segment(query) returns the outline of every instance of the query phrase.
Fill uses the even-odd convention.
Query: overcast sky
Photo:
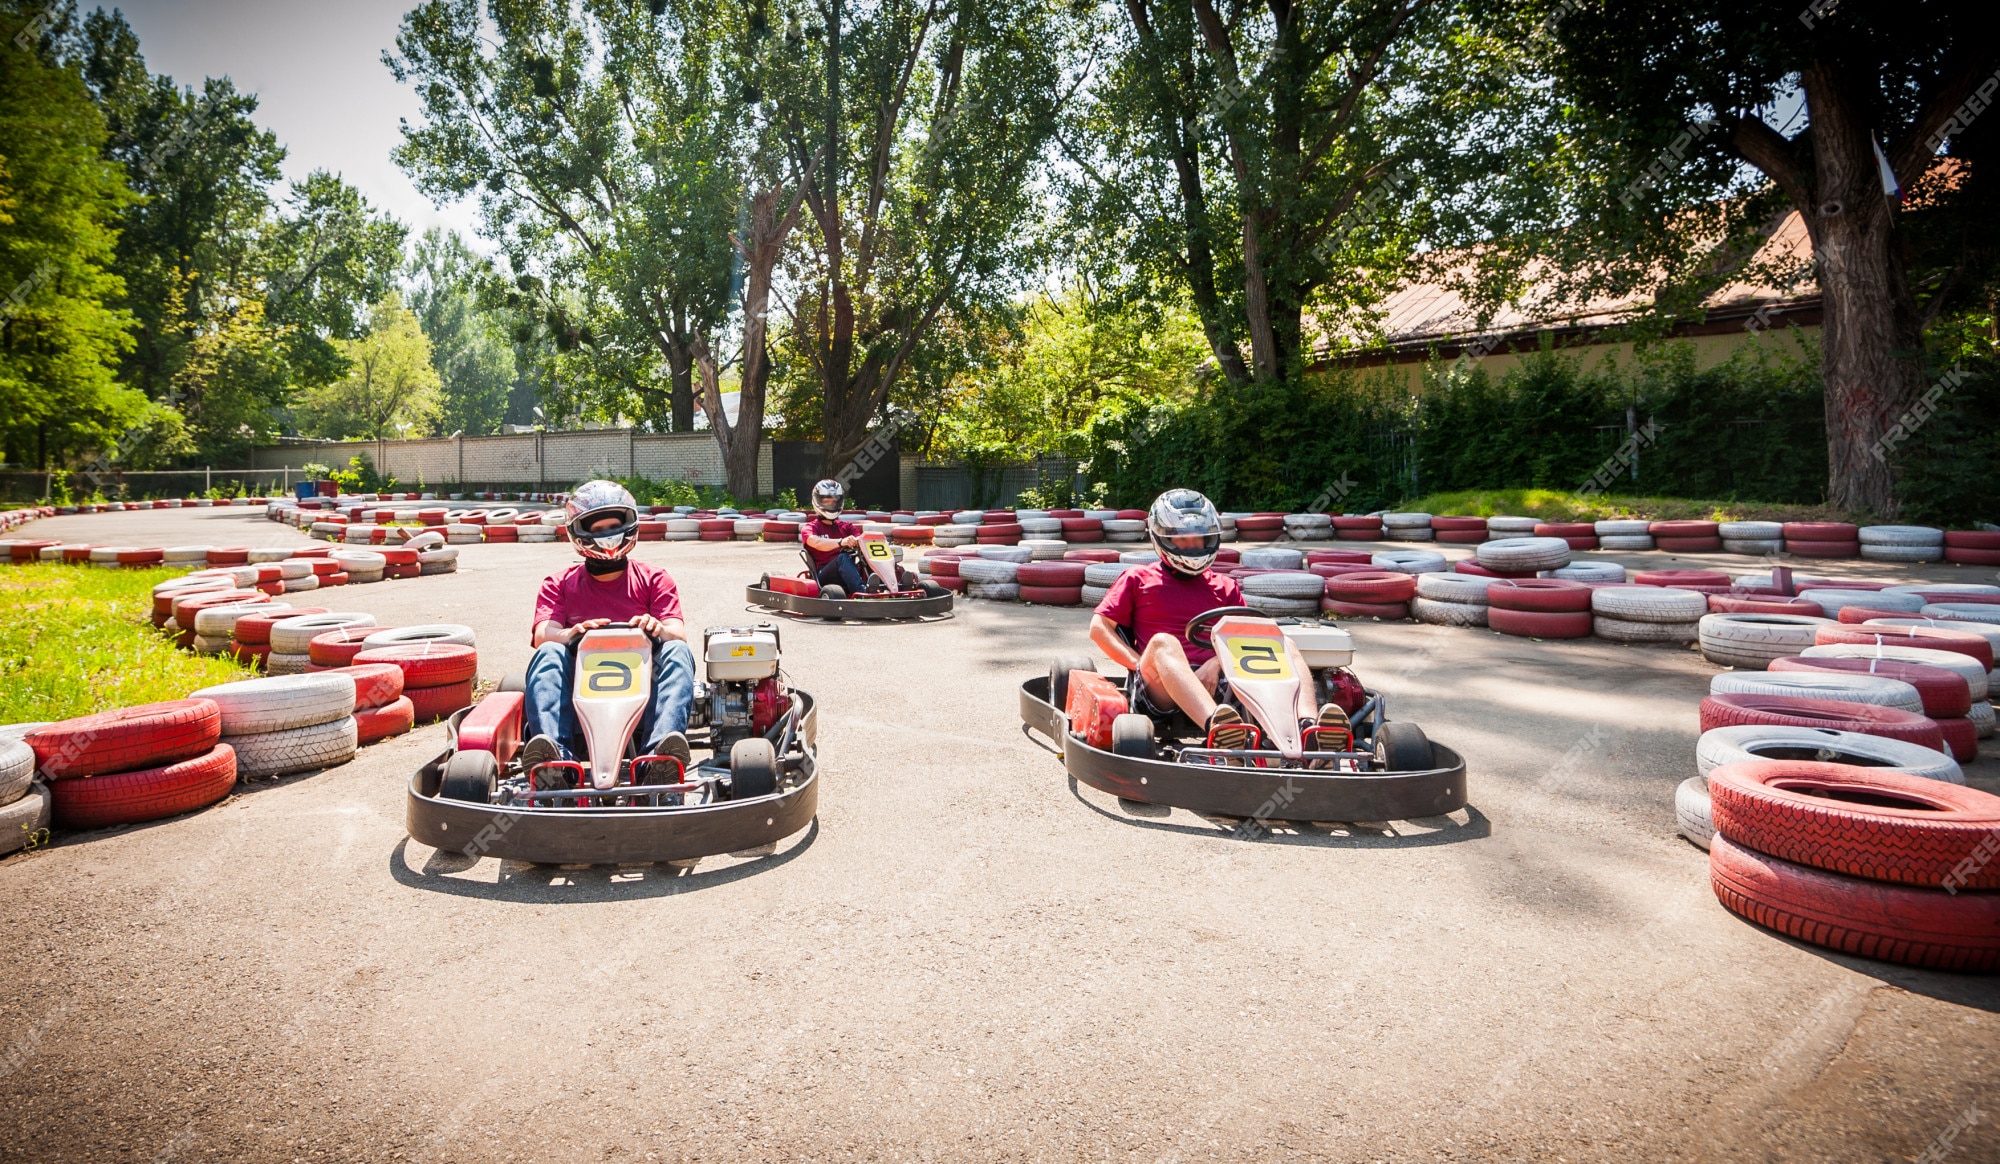
[[[137,34],[149,70],[198,87],[205,76],[231,76],[239,89],[259,96],[258,122],[275,134],[287,151],[285,176],[297,180],[316,168],[339,173],[371,201],[411,226],[414,234],[436,224],[455,228],[483,253],[492,250],[475,237],[476,208],[469,202],[440,210],[419,193],[391,159],[390,152],[400,141],[399,118],[419,119],[419,106],[410,88],[398,84],[379,58],[392,46],[402,16],[416,0],[129,0],[118,5]],[[81,0],[84,12],[99,5]]]

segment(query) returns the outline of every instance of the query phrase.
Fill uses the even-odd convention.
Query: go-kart
[[[1267,821],[1378,822],[1444,815],[1467,805],[1465,760],[1452,749],[1429,740],[1418,725],[1388,721],[1385,696],[1364,688],[1351,669],[1353,637],[1338,627],[1273,618],[1251,607],[1223,607],[1202,613],[1188,622],[1186,640],[1211,645],[1221,660],[1227,700],[1241,712],[1249,732],[1248,748],[1209,748],[1204,730],[1179,711],[1156,712],[1136,673],[1121,680],[1100,675],[1088,656],[1054,659],[1049,674],[1025,681],[1018,697],[1023,724],[1055,745],[1069,774],[1081,783],[1124,799],[1222,817]],[[1300,682],[1313,683],[1316,703],[1335,702],[1348,712],[1351,730],[1343,733],[1300,728],[1295,710]],[[1285,648],[1287,638],[1297,645],[1312,674],[1298,677]]]
[[[571,700],[589,752],[586,760],[521,764],[526,674],[509,675],[499,690],[449,719],[449,748],[418,770],[408,790],[406,829],[418,842],[467,854],[549,864],[681,861],[766,847],[804,828],[816,814],[816,715],[812,697],[787,685],[779,669],[779,628],[762,622],[750,627],[709,627],[702,635],[705,676],[696,683],[688,733],[691,747],[713,753],[688,768],[674,756],[640,755],[633,736],[650,699],[653,642],[635,627],[619,623],[587,632],[577,643]]]
[[[953,593],[902,568],[889,541],[880,534],[862,534],[857,547],[842,550],[854,558],[866,585],[859,593],[850,594],[840,585],[821,585],[816,579],[812,558],[801,545],[806,568],[797,576],[783,577],[766,574],[747,589],[747,602],[760,609],[807,618],[867,621],[929,618],[949,613],[953,604]]]

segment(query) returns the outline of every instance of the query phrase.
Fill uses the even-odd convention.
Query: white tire
[[[1444,555],[1431,551],[1412,551],[1382,551],[1371,555],[1371,564],[1380,569],[1416,575],[1424,573],[1439,572],[1448,569]]]
[[[1120,519],[1114,518],[1102,521],[1103,528],[1107,533],[1118,532],[1126,533],[1139,532],[1144,532],[1146,525],[1145,521],[1136,519]]]
[[[1321,576],[1307,572],[1287,572],[1252,575],[1239,579],[1244,594],[1272,598],[1297,600],[1310,598],[1315,603],[1325,593],[1325,581]]]
[[[1431,526],[1432,514],[1417,512],[1400,512],[1398,513],[1387,513],[1382,516],[1382,523],[1385,529],[1418,529],[1429,530]]]
[[[1459,626],[1486,626],[1488,622],[1488,606],[1435,600],[1419,596],[1412,599],[1410,603],[1411,614],[1417,621],[1436,625]]]
[[[1858,540],[1864,550],[1869,546],[1908,547],[1943,547],[1945,538],[1944,530],[1938,528],[1903,525],[1878,525],[1859,527]]]
[[[1609,551],[1646,551],[1655,549],[1654,539],[1648,535],[1599,535],[1599,549]]]
[[[1711,812],[1711,799],[1704,776],[1686,778],[1676,789],[1675,804],[1678,832],[1703,850],[1709,849],[1715,832]]]
[[[1907,546],[1862,544],[1859,550],[1860,557],[1865,560],[1899,563],[1925,563],[1938,561],[1943,558],[1944,546]]]
[[[1482,606],[1488,605],[1488,587],[1495,579],[1483,576],[1444,572],[1417,575],[1417,597],[1437,601]]]
[[[31,747],[19,738],[0,739],[0,806],[9,805],[22,798],[34,778],[36,769],[36,757]]]
[[[190,645],[195,654],[205,656],[218,656],[229,650],[232,640],[229,636],[211,637],[196,634]]]
[[[324,614],[299,616],[285,619],[273,624],[269,638],[273,654],[287,654],[306,655],[312,638],[330,631],[351,627],[371,627],[377,625],[374,615],[357,612],[333,612]]]
[[[1914,614],[1922,609],[1924,600],[1914,595],[1904,594],[1891,595],[1886,592],[1833,589],[1801,589],[1798,595],[1800,599],[1818,604],[1829,618],[1837,618],[1839,610],[1849,607],[1886,610]]]
[[[1495,516],[1487,518],[1487,530],[1489,534],[1513,536],[1524,535],[1531,535],[1540,522],[1537,518],[1509,516]]]
[[[524,543],[554,543],[557,539],[556,530],[552,527],[537,525],[517,526],[518,532],[517,541]]]
[[[1819,728],[1752,725],[1719,727],[1703,733],[1697,741],[1696,765],[1704,778],[1720,765],[1765,760],[1808,760],[1880,767],[1953,784],[1966,783],[1961,767],[1948,755],[1919,744],[1858,733]]]
[[[968,597],[995,601],[1018,602],[1020,598],[1020,588],[1018,584],[1010,582],[978,583],[968,581],[966,589]]]
[[[2000,605],[1948,604],[1928,604],[1920,608],[1919,614],[1927,618],[1971,622],[2000,625]]]
[[[334,766],[352,760],[358,748],[358,729],[350,711],[347,715],[313,725],[236,737],[224,737],[235,751],[239,778],[265,778]]]
[[[1534,571],[1558,569],[1571,563],[1571,550],[1565,539],[1550,537],[1509,537],[1480,543],[1474,551],[1478,562],[1490,569],[1505,571]]]
[[[1149,547],[1145,549],[1122,551],[1119,556],[1119,562],[1134,565],[1144,565],[1151,564],[1160,560],[1157,550]]]
[[[1707,596],[1699,592],[1648,586],[1606,586],[1592,591],[1591,604],[1594,613],[1623,621],[1678,624],[1699,622],[1708,612]]]
[[[1240,551],[1239,564],[1246,568],[1297,570],[1303,568],[1304,552],[1295,549],[1271,546],[1261,546]]]
[[[311,661],[309,655],[280,653],[274,651],[265,658],[265,672],[271,676],[308,674]]]
[[[421,551],[444,547],[446,543],[443,535],[434,531],[427,530],[409,537],[404,547]]]
[[[248,559],[251,564],[270,564],[289,560],[293,552],[290,548],[272,547],[251,548]]]
[[[1860,674],[1805,672],[1727,672],[1712,676],[1710,694],[1756,694],[1859,703],[1891,707],[1921,715],[1921,702],[1916,688],[1905,682],[1880,676]]]
[[[447,545],[433,545],[418,551],[418,561],[420,565],[426,565],[442,563],[454,563],[458,560],[460,552],[457,548]]]
[[[1062,529],[1061,520],[1044,517],[1029,518],[1017,516],[1017,523],[1021,525],[1024,535],[1034,534],[1039,535],[1060,533]]]
[[[1306,531],[1327,529],[1331,527],[1331,517],[1324,513],[1309,512],[1286,515],[1282,520],[1287,531],[1299,530]]]
[[[177,564],[181,565],[205,561],[210,548],[206,546],[180,546],[163,549],[163,563],[172,565]]]
[[[1382,540],[1405,542],[1434,542],[1436,538],[1435,532],[1427,527],[1398,527],[1394,528],[1385,528]]]
[[[1033,539],[1024,539],[1019,545],[1030,552],[1030,561],[1039,561],[1062,560],[1068,548],[1067,543],[1059,540]]]
[[[1016,564],[1026,563],[1032,559],[1032,551],[1017,545],[982,545],[977,548],[979,559]]]
[[[1744,555],[1759,556],[1777,554],[1783,552],[1783,543],[1781,539],[1723,539],[1723,548],[1725,552]]]
[[[1593,522],[1594,533],[1601,539],[1607,536],[1650,536],[1650,522],[1646,520],[1626,519],[1610,519]]]
[[[1121,562],[1092,562],[1085,566],[1084,585],[1107,589],[1126,571],[1133,568],[1133,564]]]
[[[1614,563],[1602,562],[1577,562],[1544,573],[1547,577],[1592,583],[1625,583],[1627,576],[1625,568]]]
[[[1783,525],[1779,522],[1766,521],[1719,522],[1718,533],[1721,538],[1729,540],[1781,541]]]
[[[1617,642],[1660,642],[1684,644],[1695,642],[1698,638],[1698,623],[1690,621],[1682,623],[1633,621],[1596,614],[1593,618],[1593,633],[1598,637]]]
[[[315,590],[321,587],[321,582],[317,576],[309,575],[305,577],[285,580],[281,583],[284,594],[295,593]]]
[[[291,608],[286,604],[268,602],[258,603],[245,602],[206,608],[196,612],[194,631],[198,638],[222,639],[226,642],[232,634],[235,623],[241,618],[251,614],[267,614]]]
[[[1764,614],[1712,613],[1699,619],[1699,643],[1704,657],[1717,664],[1762,670],[1774,659],[1795,655],[1813,646],[1817,626],[1832,624],[1831,620],[1806,616]]]
[[[1993,737],[1996,727],[1996,714],[1991,701],[1974,701],[1966,718],[1974,724],[1978,738],[1983,739]]]
[[[1317,617],[1320,611],[1318,598],[1300,599],[1254,594],[1245,594],[1244,605],[1275,616],[1306,617]]]
[[[1896,593],[1943,592],[1985,596],[2000,596],[2000,586],[1985,584],[1958,583],[1918,584],[1888,587],[1885,592]]]
[[[1953,672],[1966,681],[1971,698],[1976,701],[1988,699],[1990,686],[1989,672],[1975,659],[1957,652],[1936,649],[1862,644],[1828,644],[1807,646],[1796,653],[1807,658],[1838,658],[1888,661],[1919,664]]]
[[[1087,607],[1094,607],[1103,601],[1108,595],[1109,587],[1087,585],[1081,586],[1081,604]]]
[[[974,584],[998,585],[1015,583],[1020,563],[982,558],[965,558],[959,560],[959,575],[967,581],[969,587]]]
[[[45,785],[37,782],[29,785],[22,795],[0,809],[0,854],[10,853],[26,847],[28,841],[50,825],[52,798]]]
[[[379,647],[423,643],[435,643],[477,646],[473,628],[459,624],[421,624],[383,630],[364,639],[364,650]]]
[[[1107,532],[1104,539],[1108,543],[1117,543],[1124,544],[1145,542],[1149,535],[1142,531],[1134,531],[1132,532]]]
[[[211,699],[221,711],[221,734],[233,744],[238,737],[277,732],[320,724],[352,714],[357,693],[352,676],[333,671],[245,680],[197,690],[189,697]]]

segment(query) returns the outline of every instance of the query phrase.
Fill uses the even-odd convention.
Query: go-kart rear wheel
[[[491,803],[499,767],[493,754],[485,751],[462,751],[454,754],[447,763],[438,791],[439,798],[479,804]]]
[[[769,740],[761,738],[750,738],[737,741],[730,749],[731,799],[746,799],[773,794],[777,790],[779,773],[775,748]]]
[[[1412,723],[1392,722],[1381,725],[1374,738],[1375,760],[1384,771],[1396,772],[1426,771],[1435,766],[1431,743],[1421,728]]]
[[[497,690],[501,692],[508,692],[525,693],[527,689],[527,675],[525,671],[508,672],[502,679]]]
[[[1114,718],[1111,729],[1112,752],[1119,756],[1151,760],[1154,756],[1154,724],[1147,715],[1127,713]]]
[[[943,597],[950,593],[947,589],[932,581],[926,580],[921,582],[921,586],[927,598],[936,598]]]
[[[1075,670],[1096,671],[1095,660],[1086,656],[1058,656],[1050,662],[1049,677],[1050,702],[1057,710],[1066,709],[1068,684],[1070,673]]]

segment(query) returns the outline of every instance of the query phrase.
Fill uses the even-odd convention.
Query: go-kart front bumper
[[[934,597],[900,598],[896,597],[832,599],[791,594],[751,585],[746,588],[746,599],[752,605],[777,612],[812,618],[859,621],[917,619],[942,615],[951,611],[954,597],[950,592]]]
[[[1022,723],[1057,746],[1068,774],[1087,786],[1125,799],[1188,810],[1202,814],[1257,819],[1343,822],[1409,820],[1446,814],[1467,806],[1468,794],[1464,759],[1451,748],[1432,742],[1434,769],[1411,772],[1344,772],[1272,767],[1229,767],[1122,756],[1092,747],[1069,731],[1064,712],[1050,704],[1046,675],[1023,682],[1018,698]]]
[[[816,712],[811,696],[797,692],[801,705],[793,749],[779,758],[784,778],[793,784],[772,795],[707,804],[658,808],[646,807],[532,808],[474,803],[440,798],[437,793],[452,747],[418,769],[406,794],[406,826],[410,837],[422,844],[467,855],[548,864],[609,864],[689,860],[752,849],[782,840],[805,828],[816,815],[818,790],[816,770]]]

